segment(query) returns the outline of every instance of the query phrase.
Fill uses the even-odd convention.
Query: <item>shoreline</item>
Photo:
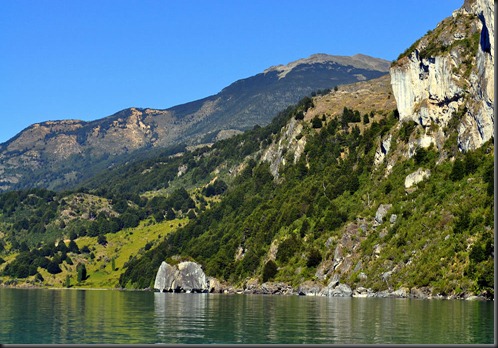
[[[31,284],[7,285],[1,283],[0,288],[27,290],[78,290],[101,291],[118,291],[141,292],[176,293],[185,294],[189,293],[210,294],[233,295],[295,296],[322,297],[363,298],[387,298],[431,300],[455,300],[478,301],[494,301],[494,297],[489,298],[482,295],[468,294],[464,293],[460,295],[433,295],[424,288],[401,288],[397,290],[383,290],[376,292],[360,287],[356,288],[350,292],[340,292],[326,293],[326,286],[319,291],[312,291],[304,292],[299,288],[293,288],[287,285],[282,288],[282,283],[269,283],[263,283],[260,287],[256,287],[242,289],[229,286],[216,289],[212,288],[201,291],[161,291],[157,289],[146,288],[142,289],[113,288],[75,287],[51,287],[39,286]]]

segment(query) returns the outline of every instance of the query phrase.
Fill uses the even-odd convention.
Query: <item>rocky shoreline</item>
[[[289,295],[306,296],[340,297],[375,298],[402,298],[425,299],[462,300],[476,300],[483,301],[494,300],[494,298],[489,298],[485,296],[464,293],[457,295],[444,295],[438,294],[434,295],[429,288],[424,287],[420,288],[413,288],[409,289],[404,287],[396,290],[388,290],[374,291],[370,288],[358,287],[354,289],[345,284],[337,284],[333,286],[324,286],[316,282],[308,281],[295,288],[284,282],[266,282],[259,285],[257,282],[248,282],[245,287],[241,288],[219,285],[211,287],[207,292],[212,293],[237,294],[272,295],[276,295],[291,296]]]
[[[235,287],[225,283],[221,283],[218,279],[211,277],[206,277],[200,265],[194,262],[186,261],[173,265],[163,262],[159,268],[154,283],[154,290],[161,292],[192,293],[250,294],[261,295],[290,295],[309,296],[342,297],[383,298],[406,298],[429,299],[454,299],[477,300],[493,300],[485,296],[468,293],[464,293],[457,295],[450,295],[434,294],[429,287],[411,288],[402,287],[396,290],[389,289],[377,291],[359,286],[353,289],[348,285],[340,283],[338,277],[335,277],[325,286],[315,281],[305,281],[296,288],[284,282],[265,282],[261,284],[257,279],[248,279],[242,287]]]
[[[401,288],[397,290],[383,290],[375,292],[371,289],[362,287],[358,287],[353,290],[346,284],[341,284],[329,292],[327,288],[319,284],[311,286],[311,282],[307,282],[296,288],[282,282],[267,282],[260,285],[250,285],[243,288],[236,287],[224,284],[223,285],[218,282],[218,285],[199,291],[192,291],[180,289],[177,291],[165,291],[165,292],[194,293],[232,294],[253,295],[299,296],[343,297],[370,298],[404,298],[419,299],[460,300],[494,301],[494,298],[481,295],[477,295],[464,293],[457,295],[433,295],[429,288]],[[106,288],[87,288],[83,287],[59,288],[48,287],[22,283],[24,284],[10,285],[0,284],[0,288],[33,289],[51,289],[62,290],[66,289],[81,290],[107,290],[130,291],[151,291],[160,292],[160,290],[148,288],[142,289]]]

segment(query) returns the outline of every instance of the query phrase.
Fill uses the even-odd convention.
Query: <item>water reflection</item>
[[[208,294],[189,294],[159,293],[154,293],[154,323],[158,339],[158,343],[178,343],[195,339],[203,339],[205,326],[207,321],[206,314],[206,308],[208,300]]]
[[[222,344],[239,343],[267,343],[390,344],[494,343],[494,304],[487,302],[399,299],[303,297],[293,296],[234,295],[216,294],[184,294],[116,291],[0,289],[0,343],[13,343],[61,344],[68,343],[218,343]]]

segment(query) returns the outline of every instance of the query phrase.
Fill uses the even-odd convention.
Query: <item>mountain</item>
[[[281,111],[267,126],[253,128],[215,143],[185,149],[180,153],[164,152],[104,169],[76,191],[56,192],[40,189],[10,191],[0,195],[0,281],[8,285],[70,286],[151,289],[162,261],[172,265],[191,260],[201,265],[214,288],[249,293],[294,293],[330,296],[445,298],[494,298],[494,133],[488,134],[486,120],[495,98],[488,87],[494,86],[492,42],[494,37],[493,16],[486,1],[466,1],[464,6],[407,49],[390,67],[390,75],[346,85],[305,98]],[[289,68],[277,67],[271,69],[284,76]],[[79,276],[84,265],[86,277]]]
[[[305,100],[275,121],[282,125],[267,138],[246,132],[246,138],[237,137],[227,146],[233,153],[246,146],[251,138],[255,141],[253,153],[237,165],[229,159],[212,169],[210,179],[228,181],[229,187],[219,203],[184,227],[172,233],[149,252],[132,260],[120,277],[120,286],[141,288],[152,286],[155,274],[163,260],[174,264],[176,258],[193,259],[203,265],[208,275],[229,282],[245,292],[276,292],[289,286],[299,293],[333,296],[400,296],[448,298],[494,297],[494,108],[494,57],[491,45],[494,39],[493,10],[488,1],[466,1],[463,6],[408,49],[391,66],[389,80],[381,78],[342,87],[337,91]],[[221,143],[204,153],[207,159],[221,157]]]
[[[378,77],[387,73],[390,65],[387,61],[358,54],[351,57],[318,54],[291,63],[270,68],[257,75],[237,81],[213,96],[163,110],[132,108],[126,109],[108,117],[90,122],[74,120],[50,121],[34,124],[0,146],[0,190],[33,187],[43,187],[53,189],[69,187],[95,174],[103,168],[143,155],[151,149],[163,148],[181,143],[190,144],[208,143],[260,125],[266,125],[282,109],[317,90],[330,89],[336,86]]]

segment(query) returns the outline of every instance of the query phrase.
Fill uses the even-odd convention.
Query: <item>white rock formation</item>
[[[187,261],[181,262],[176,266],[172,266],[163,261],[160,266],[156,275],[154,286],[154,289],[161,291],[190,292],[204,292],[209,290],[206,277],[200,265],[194,262]]]
[[[306,143],[306,137],[302,137],[298,139],[298,135],[300,135],[303,128],[301,123],[292,118],[289,123],[285,127],[281,137],[269,146],[262,155],[262,161],[270,162],[270,171],[274,178],[278,178],[280,165],[286,166],[286,160],[284,155],[284,151],[293,153],[293,164],[297,163],[304,150]]]
[[[380,204],[376,212],[374,220],[374,225],[377,225],[382,224],[383,220],[383,219],[386,215],[388,211],[392,208],[392,204]]]
[[[406,176],[404,185],[406,189],[410,188],[420,182],[429,177],[431,173],[429,169],[425,169],[419,168],[418,170]]]
[[[377,166],[384,161],[385,158],[389,151],[391,144],[392,136],[390,133],[385,139],[381,141],[379,147],[376,151],[374,159],[374,165]]]
[[[468,77],[463,76],[463,67],[461,55],[457,45],[448,52],[438,53],[433,57],[421,58],[419,53],[427,44],[426,40],[422,39],[414,51],[399,60],[391,69],[391,82],[401,121],[412,120],[423,126],[426,130],[426,136],[431,138],[424,141],[424,147],[431,143],[437,143],[437,138],[441,138],[442,129],[447,125],[452,116],[464,102],[467,109],[458,128],[458,145],[461,150],[466,151],[480,147],[494,135],[494,46],[494,6],[491,0],[466,0],[464,6],[453,13],[453,18],[464,16],[473,23],[481,36],[479,45],[472,68]],[[464,33],[457,32],[453,34],[452,40],[445,43],[448,48],[454,42],[472,34],[468,30]],[[431,124],[435,124],[439,126],[437,130],[428,131]]]

